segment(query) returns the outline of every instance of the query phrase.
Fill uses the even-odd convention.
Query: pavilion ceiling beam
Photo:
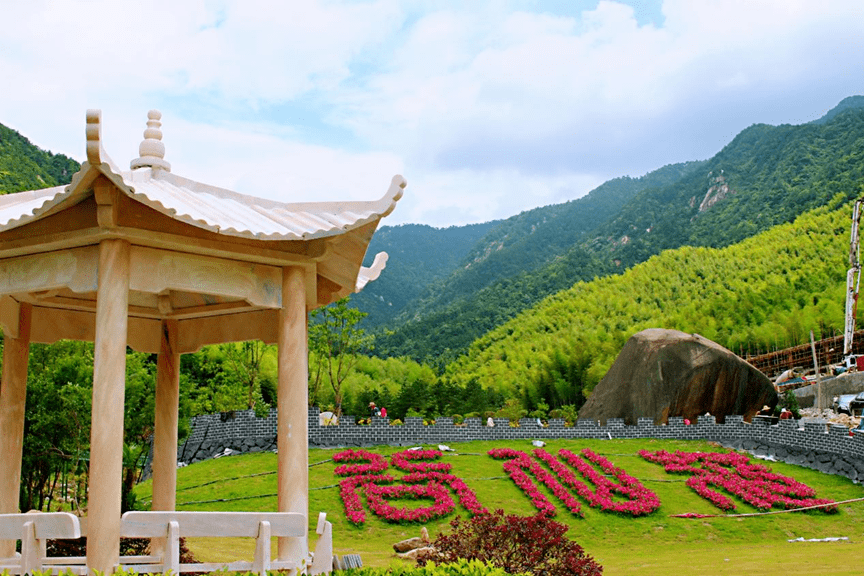
[[[279,268],[218,258],[197,256],[176,252],[167,252],[141,247],[133,247],[131,253],[133,275],[130,289],[152,294],[161,294],[168,290],[205,294],[246,300],[253,306],[278,309],[281,301],[281,272]]]
[[[135,245],[146,246],[154,248],[176,250],[179,246],[189,253],[254,262],[274,266],[295,265],[305,265],[325,257],[326,251],[321,249],[319,244],[314,245],[306,252],[283,251],[269,248],[267,243],[250,243],[230,242],[231,237],[223,237],[215,239],[199,237],[194,234],[184,235],[126,227],[121,226],[114,231],[114,237],[123,237]]]
[[[181,353],[192,353],[198,351],[205,345],[254,340],[260,340],[267,344],[274,344],[277,340],[277,332],[278,310],[258,310],[256,311],[184,320],[178,321],[178,341],[177,350]]]
[[[61,252],[43,253],[0,260],[0,294],[40,292],[66,287],[77,293],[95,292],[97,288],[98,248],[94,246]]]
[[[339,253],[335,253],[327,260],[320,263],[317,268],[318,275],[326,278],[341,287],[350,289],[352,293],[356,283],[356,279],[359,268],[355,263],[343,257]]]
[[[319,275],[318,278],[316,291],[317,297],[317,305],[318,307],[327,305],[339,299],[337,296],[342,287],[326,277]]]
[[[158,310],[163,316],[167,316],[173,313],[173,307],[171,301],[170,291],[166,290],[165,293],[158,295],[157,306]]]
[[[59,310],[57,309],[79,311],[89,313],[95,313],[97,306],[96,301],[92,300],[76,298],[71,298],[67,296],[58,296],[37,298],[30,295],[15,294],[23,302],[28,302],[34,305],[39,305],[45,308]],[[163,317],[155,308],[150,308],[130,305],[128,308],[130,316],[135,316],[158,319]]]
[[[95,338],[95,312],[50,308],[33,305],[31,341],[35,343],[51,344],[61,340],[72,340],[93,342]],[[130,316],[128,320],[128,331],[127,344],[134,350],[145,353],[158,353],[159,349],[160,327],[160,319]]]
[[[333,241],[333,250],[339,253],[344,257],[353,261],[362,261],[367,251],[369,243],[377,227],[378,223],[374,222],[337,237]]]

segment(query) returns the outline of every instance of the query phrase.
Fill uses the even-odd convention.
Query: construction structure
[[[811,344],[807,343],[763,354],[749,355],[744,356],[745,360],[769,377],[773,377],[787,370],[796,368],[807,370],[813,366],[813,357]],[[815,347],[819,365],[825,372],[830,366],[842,365],[848,355],[844,350],[844,344],[845,336],[839,335],[816,341]],[[857,330],[852,341],[851,355],[864,355],[864,330]]]

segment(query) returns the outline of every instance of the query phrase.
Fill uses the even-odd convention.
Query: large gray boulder
[[[632,336],[627,342],[612,366],[579,412],[579,419],[598,420],[605,425],[607,418],[623,418],[626,424],[635,425],[639,417],[651,417],[655,424],[667,423],[669,416],[680,416],[695,422],[698,416],[707,413],[714,415],[721,424],[727,415],[743,415],[748,422],[765,405],[775,407],[779,399],[773,385],[769,379],[751,365],[727,349],[699,335],[664,329],[647,329]]]

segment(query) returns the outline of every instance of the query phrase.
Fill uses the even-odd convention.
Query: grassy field
[[[546,450],[589,448],[611,460],[656,493],[662,507],[650,516],[635,518],[600,512],[583,504],[584,518],[573,517],[549,491],[542,490],[558,509],[557,520],[571,526],[568,534],[604,566],[604,574],[736,574],[754,572],[782,571],[785,576],[800,574],[861,574],[864,568],[864,501],[841,505],[837,514],[814,512],[735,518],[680,519],[669,516],[684,513],[716,514],[720,512],[685,485],[685,476],[667,474],[660,466],[639,458],[637,450],[727,451],[707,442],[643,440],[583,440],[549,441]],[[269,452],[204,461],[178,470],[177,510],[276,510],[276,455]],[[400,561],[392,555],[392,543],[419,534],[420,525],[392,525],[368,513],[365,526],[355,527],[345,519],[331,456],[340,450],[314,449],[310,451],[310,505],[312,528],[318,511],[325,511],[334,527],[334,546],[336,554],[359,553],[365,565],[384,565]],[[535,512],[530,501],[505,474],[501,463],[485,454],[491,448],[506,446],[530,452],[532,446],[526,440],[507,444],[500,442],[469,442],[449,445],[456,451],[445,454],[444,459],[453,465],[453,473],[464,480],[488,509],[502,508],[509,513],[529,515]],[[767,464],[773,471],[791,477],[815,489],[818,497],[841,501],[864,497],[864,490],[847,479],[773,461]],[[240,549],[251,558],[253,541],[189,541],[189,545],[199,558],[216,561],[234,557]],[[426,525],[432,537],[448,529],[450,517]],[[140,504],[147,509],[151,492],[149,482],[136,488]],[[798,537],[806,538],[848,537],[847,542],[787,542]],[[739,513],[757,512],[754,508],[733,497]],[[384,446],[370,450],[386,456],[401,449]],[[457,513],[466,513],[457,505]]]

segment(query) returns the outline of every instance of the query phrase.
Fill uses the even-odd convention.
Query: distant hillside
[[[848,200],[862,194],[864,179],[864,110],[860,99],[849,99],[829,113],[828,122],[791,126],[755,125],[743,131],[713,159],[670,167],[644,177],[666,175],[668,180],[619,193],[621,179],[610,181],[585,198],[569,203],[530,211],[502,222],[480,241],[452,276],[431,286],[418,302],[408,305],[394,325],[376,339],[376,355],[409,357],[442,363],[462,354],[475,338],[556,291],[569,287],[573,282],[622,271],[665,250],[687,245],[717,247],[728,246],[826,203],[838,193]],[[588,212],[589,201],[607,209]],[[582,218],[582,227],[570,224]],[[611,197],[606,206],[600,201]]]
[[[519,274],[537,270],[560,257],[604,222],[618,213],[623,205],[641,191],[654,187],[669,185],[698,169],[702,163],[692,162],[666,166],[639,178],[622,177],[608,181],[582,198],[562,204],[548,206],[527,211],[503,221],[493,228],[473,248],[457,270],[440,285],[427,292],[414,313],[420,315],[450,304],[454,298],[470,296],[502,279],[509,279]]]
[[[445,378],[460,386],[472,382],[523,400],[523,406],[531,411],[541,399],[554,408],[556,397],[572,397],[574,390],[587,395],[609,368],[629,336],[643,329],[660,327],[698,333],[736,352],[806,342],[811,329],[818,337],[843,331],[845,282],[851,211],[846,203],[838,209],[819,208],[798,218],[794,223],[781,225],[727,248],[684,247],[665,252],[620,274],[578,284],[549,298],[474,342],[467,354],[447,367]],[[831,204],[835,206],[844,199],[839,194]]]
[[[429,285],[451,275],[472,247],[491,229],[497,225],[497,220],[486,223],[441,229],[415,224],[380,228],[373,237],[367,252],[365,265],[369,266],[377,253],[383,251],[388,253],[389,257],[384,273],[361,292],[351,296],[351,305],[370,314],[364,321],[364,326],[368,328],[389,322],[419,297]]]
[[[860,95],[846,97],[836,106],[830,110],[822,117],[811,122],[815,124],[824,124],[831,120],[840,113],[850,109],[864,108],[864,96]]]
[[[778,224],[791,221],[800,214],[826,203],[838,193],[850,199],[861,195],[864,182],[864,108],[851,108],[837,114],[825,124],[785,125],[779,126],[755,125],[743,131],[719,153],[705,164],[702,172],[686,176],[672,186],[644,191],[629,201],[614,219],[600,227],[588,246],[592,253],[626,268],[664,250],[684,245],[703,246],[727,246]]]
[[[433,359],[438,364],[464,351],[473,340],[548,295],[572,285],[575,281],[609,273],[614,268],[603,263],[578,246],[597,226],[616,214],[628,200],[647,188],[671,183],[700,168],[700,161],[667,166],[639,178],[622,177],[608,181],[582,198],[562,204],[534,209],[500,222],[475,244],[451,275],[428,286],[418,299],[405,306],[403,313],[387,324],[388,332],[376,337],[376,354],[384,356],[407,356],[418,359]]]
[[[61,154],[54,154],[42,150],[32,144],[17,132],[0,124],[0,194],[51,187],[69,183],[73,174],[79,169],[80,165],[75,161]]]

